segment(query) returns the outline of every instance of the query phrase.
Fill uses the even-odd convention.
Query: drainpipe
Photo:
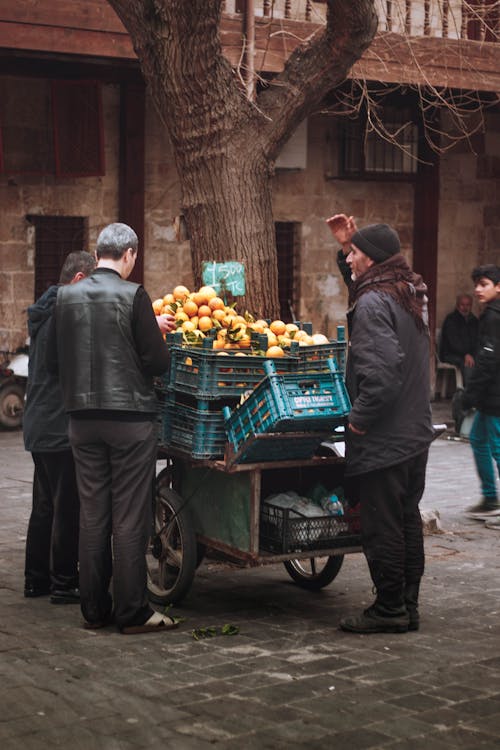
[[[245,74],[244,76],[247,94],[247,98],[252,101],[255,100],[255,9],[255,0],[246,0],[245,7],[245,62]]]

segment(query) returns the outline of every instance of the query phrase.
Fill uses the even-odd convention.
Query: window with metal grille
[[[6,76],[0,78],[0,171],[10,174],[51,174],[75,177],[104,175],[104,146],[100,84],[96,82],[80,81],[51,81],[40,79]]]
[[[100,84],[96,82],[68,81],[52,81],[52,93],[54,120],[55,165],[56,176],[98,176],[104,174],[104,157],[101,94]]]
[[[278,279],[280,314],[281,319],[285,322],[291,322],[296,319],[299,313],[298,308],[300,296],[300,248],[301,224],[296,222],[275,222],[275,230],[278,264]]]
[[[86,219],[82,217],[54,216],[47,216],[29,215],[28,219],[35,227],[35,285],[34,294],[36,299],[51,286],[58,283],[60,272],[67,255],[71,252],[84,250],[86,242]]]
[[[48,174],[55,172],[50,85],[48,81],[37,79],[19,79],[15,77],[0,77],[0,111],[1,151],[0,164],[2,172],[20,174]]]
[[[342,137],[340,153],[340,172],[342,177],[364,177],[375,176],[379,178],[384,176],[408,178],[416,174],[417,170],[419,127],[415,120],[412,107],[393,104],[379,107],[378,116],[386,134],[382,135],[369,125],[366,113],[361,112],[356,120],[343,120],[341,129]]]

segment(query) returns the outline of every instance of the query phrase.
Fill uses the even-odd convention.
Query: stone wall
[[[440,170],[440,205],[439,228],[438,279],[436,321],[439,329],[446,314],[454,307],[456,295],[463,292],[473,293],[473,285],[470,274],[473,267],[485,263],[500,263],[500,114],[487,114],[485,119],[486,135],[474,137],[471,144],[464,142],[442,156]],[[479,311],[476,304],[475,313]]]
[[[317,116],[310,119],[307,130],[307,169],[277,169],[272,181],[275,221],[299,222],[301,226],[300,270],[301,282],[300,319],[312,321],[314,328],[334,337],[336,325],[345,325],[346,293],[335,263],[337,247],[324,221],[327,217],[338,212],[352,213],[360,226],[373,222],[388,222],[400,231],[404,255],[412,262],[413,209],[414,189],[411,183],[342,180],[335,171],[337,137],[333,118]],[[118,218],[118,149],[119,93],[117,86],[107,85],[103,87],[106,157],[106,175],[101,178],[56,179],[52,177],[0,176],[0,349],[12,349],[21,344],[26,336],[26,307],[33,302],[34,274],[34,229],[25,216],[30,214],[87,216],[89,249],[93,250],[98,232],[104,225]],[[470,269],[479,262],[500,262],[500,115],[487,115],[487,134],[474,140],[475,154],[465,143],[442,156],[441,163],[441,189],[437,305],[437,328],[454,304],[456,292],[471,290]],[[152,298],[165,294],[178,284],[192,285],[190,250],[180,210],[181,196],[170,143],[152,104],[148,100],[146,116],[146,197],[144,284]]]
[[[88,217],[87,231],[90,250],[94,247],[97,235],[104,224],[116,220],[118,208],[118,149],[119,93],[118,88],[113,86],[103,86],[103,111],[105,138],[105,154],[106,174],[102,177],[74,178],[56,178],[52,176],[0,175],[0,208],[1,212],[0,233],[0,351],[12,351],[22,344],[27,336],[26,309],[34,300],[34,280],[35,234],[33,225],[26,219],[27,215],[70,216]]]

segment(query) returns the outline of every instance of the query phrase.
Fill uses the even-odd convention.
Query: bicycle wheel
[[[179,603],[188,591],[193,581],[197,562],[197,548],[196,537],[190,513],[181,496],[170,487],[170,469],[165,469],[156,477],[154,504],[154,530],[149,543],[146,555],[148,574],[148,586],[149,598],[153,603],[165,605]]]

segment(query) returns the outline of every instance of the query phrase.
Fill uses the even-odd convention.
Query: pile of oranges
[[[280,320],[268,321],[254,317],[246,311],[244,315],[238,314],[233,305],[227,305],[211,286],[202,286],[197,292],[190,292],[184,285],[178,285],[171,293],[153,301],[153,308],[155,315],[168,314],[175,315],[177,330],[182,331],[184,343],[190,346],[200,345],[209,331],[214,331],[213,348],[218,350],[243,349],[250,353],[252,331],[263,335],[266,343],[262,350],[253,352],[261,355],[263,351],[267,357],[283,357],[293,341],[297,341],[300,346],[329,343],[327,337],[322,334],[309,335],[295,324],[287,324]]]

